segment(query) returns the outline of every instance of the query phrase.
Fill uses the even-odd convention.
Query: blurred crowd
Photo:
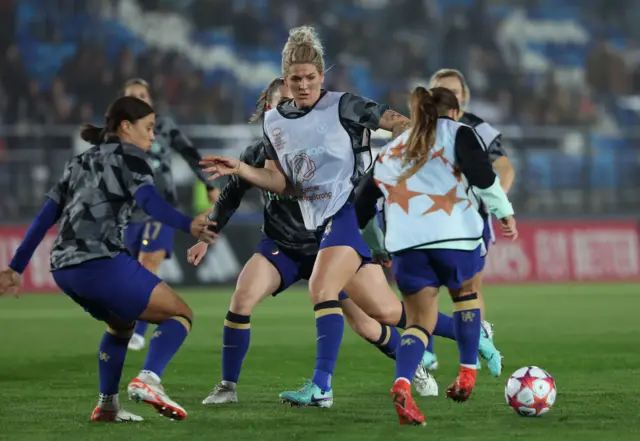
[[[238,48],[262,46],[278,51],[283,45],[287,29],[295,25],[310,24],[317,26],[325,43],[328,62],[327,88],[358,92],[357,68],[368,73],[376,87],[366,90],[376,99],[386,102],[399,111],[406,112],[406,93],[416,82],[423,82],[439,67],[458,67],[468,78],[474,104],[491,110],[492,118],[498,122],[528,125],[589,125],[595,121],[600,103],[606,108],[617,96],[636,94],[640,89],[640,39],[631,34],[626,48],[615,48],[605,39],[594,38],[584,68],[584,87],[573,89],[560,86],[552,68],[535,84],[498,46],[494,30],[499,28],[500,22],[486,13],[487,5],[501,0],[482,0],[455,3],[461,5],[442,11],[443,0],[215,0],[137,0],[146,11],[178,13],[192,21],[195,31],[217,28],[227,29]],[[83,38],[74,55],[66,59],[52,80],[44,85],[27,72],[24,58],[14,37],[17,0],[0,0],[0,43],[3,57],[1,70],[0,113],[3,124],[45,123],[72,124],[98,119],[126,79],[140,76],[151,82],[160,111],[172,113],[181,123],[229,124],[245,122],[250,112],[248,92],[227,84],[205,81],[205,74],[178,52],[153,49],[137,52],[125,48],[110,61],[104,38]],[[60,6],[101,17],[118,18],[118,0],[57,0]],[[52,44],[61,43],[63,22],[44,20],[28,31]],[[617,12],[626,0],[615,1],[615,7],[592,12],[613,26],[623,26],[626,16]],[[536,1],[520,0],[525,6]]]

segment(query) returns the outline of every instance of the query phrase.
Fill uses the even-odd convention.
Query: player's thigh
[[[279,291],[281,286],[282,278],[277,268],[273,263],[260,253],[255,253],[247,262],[241,272],[237,280],[236,288],[230,302],[230,311],[238,314],[249,315],[255,306],[268,297]]]
[[[170,287],[166,283],[162,281],[154,287],[152,291],[146,309],[139,315],[139,320],[157,324],[173,317],[182,317],[186,319],[190,322],[193,320],[193,312],[184,300]]]
[[[439,288],[427,286],[418,291],[408,294],[403,294],[403,299],[405,307],[407,322],[407,327],[414,325],[418,325],[424,328],[431,334],[435,328],[438,314],[438,296]]]
[[[361,267],[344,288],[344,290],[351,300],[369,316],[381,323],[393,326],[399,322],[402,314],[402,305],[399,299],[388,283],[387,279],[381,266],[374,264],[366,264]]]
[[[481,286],[482,277],[482,273],[476,273],[463,281],[458,287],[449,288],[449,293],[452,298],[454,298],[474,293],[478,294]]]
[[[381,330],[381,326],[379,322],[365,313],[353,300],[348,298],[340,300],[340,303],[346,320],[351,329],[359,335],[364,338],[371,341],[376,341],[380,336]]]
[[[156,292],[161,290],[157,287],[163,284],[162,280],[145,268],[141,264],[126,253],[122,253],[110,258],[106,258],[89,261],[73,267],[54,271],[54,278],[61,288],[96,319],[106,321],[112,316],[116,316],[125,323],[129,323],[141,317],[150,317],[144,314],[149,308],[153,309],[159,302]],[[168,295],[161,295],[160,299],[165,299]],[[168,318],[161,315],[161,319]]]
[[[354,207],[349,202],[337,212],[325,226],[320,243],[318,256],[316,260],[310,282],[311,301],[315,304],[330,300],[337,300],[339,294],[363,263],[371,260],[371,253],[360,233]]]
[[[141,251],[138,256],[138,259],[143,266],[155,274],[157,274],[160,266],[167,256],[166,250],[159,250],[150,252],[145,251]]]
[[[316,304],[327,301],[338,299],[339,294],[358,270],[362,262],[361,256],[350,246],[332,246],[332,247],[321,249],[317,256],[309,282],[309,287],[312,304]]]

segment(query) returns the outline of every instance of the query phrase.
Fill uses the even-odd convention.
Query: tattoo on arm
[[[411,120],[406,120],[396,124],[392,130],[392,139],[394,139],[401,135],[403,133],[410,128],[411,124]]]
[[[408,118],[392,110],[387,110],[383,115],[380,120],[380,128],[392,132],[392,137],[395,138],[401,134],[410,127],[411,123]]]

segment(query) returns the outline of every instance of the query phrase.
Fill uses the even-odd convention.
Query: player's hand
[[[202,242],[198,242],[188,250],[187,255],[188,263],[189,263],[197,267],[205,256],[208,249],[208,244]]]
[[[16,297],[20,297],[20,290],[22,282],[22,276],[11,268],[7,268],[0,271],[0,296],[8,293],[12,294]]]
[[[214,180],[222,176],[239,174],[242,162],[240,160],[233,158],[217,156],[204,156],[200,162],[201,165],[205,166],[204,171],[214,174],[207,179]]]
[[[500,219],[500,224],[502,231],[504,237],[510,237],[513,242],[518,238],[518,232],[516,226],[516,219],[512,216],[507,216],[507,217]]]
[[[191,224],[191,234],[195,237],[201,241],[207,244],[213,243],[218,234],[208,228],[216,225],[216,222],[211,221],[207,218],[212,211],[214,209],[212,208],[206,212],[199,215],[194,218]]]
[[[390,255],[386,252],[380,252],[382,253],[377,253],[373,255],[374,260],[384,268],[391,268],[392,266],[392,261]]]

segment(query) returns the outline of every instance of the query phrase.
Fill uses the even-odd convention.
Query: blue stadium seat
[[[578,154],[568,154],[561,152],[554,152],[550,155],[553,162],[553,168],[554,174],[553,178],[554,186],[553,184],[554,189],[576,189],[583,186],[583,173],[586,162],[584,155]]]
[[[552,188],[553,175],[552,168],[552,161],[549,152],[545,151],[532,151],[527,155],[526,172],[527,180],[531,182],[539,189],[548,190]]]
[[[602,190],[616,188],[618,183],[618,176],[616,168],[616,155],[614,151],[610,150],[600,150],[590,157],[591,161],[590,166],[590,184],[592,188]]]

